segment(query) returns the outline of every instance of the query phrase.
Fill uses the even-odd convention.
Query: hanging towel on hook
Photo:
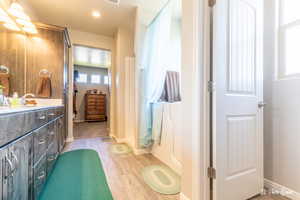
[[[52,93],[51,77],[50,76],[40,75],[37,86],[37,91],[36,93],[38,97],[43,98],[50,98],[52,94]]]
[[[10,88],[10,83],[9,79],[10,75],[5,73],[0,73],[0,85],[2,85],[4,87],[3,92],[3,93],[5,96],[9,96]]]
[[[167,71],[165,80],[164,87],[160,100],[161,101],[173,103],[176,102],[181,101],[180,86],[180,76],[179,72],[173,71]]]

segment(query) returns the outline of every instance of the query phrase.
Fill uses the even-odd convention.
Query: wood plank
[[[26,36],[20,33],[13,32],[6,29],[1,26],[0,29],[0,65],[3,65],[9,68],[10,72],[10,88],[9,95],[12,96],[13,92],[17,92],[20,96],[24,95],[25,89],[24,84],[25,86],[25,52]]]
[[[37,87],[37,83],[39,79],[39,72],[43,69],[47,69],[52,74],[51,78],[52,88],[52,94],[51,98],[62,98],[63,94],[63,84],[64,62],[64,37],[63,32],[56,31],[43,29],[38,29],[38,34],[33,36],[28,36],[27,47],[27,74],[26,78],[27,86],[27,93],[36,93]]]

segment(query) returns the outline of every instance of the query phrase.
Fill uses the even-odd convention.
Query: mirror
[[[30,35],[19,32],[13,32],[1,26],[0,29],[0,67],[0,84],[7,88],[4,90],[6,96],[12,96],[14,92],[17,92],[19,96],[29,93],[35,94],[36,98],[45,98],[62,99],[63,95],[64,45],[64,35],[63,31],[53,30],[46,28],[38,28],[38,34]]]

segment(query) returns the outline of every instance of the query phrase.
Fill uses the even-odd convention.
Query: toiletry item
[[[10,101],[10,103],[11,107],[15,107],[20,106],[20,101],[18,95],[18,94],[19,93],[15,92],[14,91],[13,96]]]
[[[3,90],[3,86],[0,85],[0,106],[3,106],[4,102],[4,97]]]

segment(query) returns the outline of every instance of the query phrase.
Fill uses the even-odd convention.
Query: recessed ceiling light
[[[98,11],[92,11],[92,16],[96,18],[99,18],[101,15],[102,14]]]

